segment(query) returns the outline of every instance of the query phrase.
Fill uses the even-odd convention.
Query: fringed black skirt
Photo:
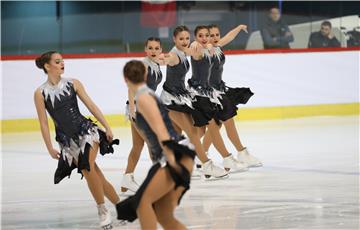
[[[236,106],[240,104],[246,104],[248,101],[254,94],[250,89],[251,88],[244,88],[246,87],[238,88],[238,87],[236,88],[226,87],[225,94],[228,99]]]
[[[220,96],[220,101],[222,105],[222,109],[216,112],[215,116],[215,120],[218,124],[231,118],[236,116],[237,114],[237,106],[240,104],[246,104],[248,101],[254,94],[249,88],[241,87],[243,88],[233,88],[229,87],[224,84],[223,87],[220,87],[220,90],[216,90],[217,94],[221,95]]]
[[[120,144],[118,139],[113,140],[111,143],[107,140],[105,132],[101,129],[89,119],[86,119],[81,125],[80,131],[76,134],[71,137],[67,136],[57,130],[56,139],[60,146],[60,157],[58,161],[58,165],[54,177],[54,183],[57,184],[65,177],[70,177],[72,170],[76,168],[78,169],[78,173],[82,174],[81,171],[85,169],[90,171],[89,157],[89,153],[91,148],[94,143],[99,143],[100,154],[103,155],[114,152],[112,145],[115,144]]]
[[[212,105],[208,99],[201,97],[197,98],[193,97],[189,91],[184,90],[180,93],[176,93],[169,90],[169,91],[164,88],[162,92],[160,97],[162,101],[166,106],[170,110],[185,113],[190,115],[193,121],[193,126],[201,127],[208,124],[208,121],[212,119],[213,115],[212,108],[207,107],[207,105]]]
[[[185,193],[190,187],[190,180],[191,176],[189,171],[180,163],[181,158],[185,156],[191,157],[193,160],[195,156],[195,153],[191,144],[187,143],[183,143],[184,140],[177,142],[173,140],[163,142],[164,145],[173,150],[177,162],[181,169],[180,173],[168,164],[163,165],[159,162],[153,165],[149,171],[147,176],[135,194],[135,195],[129,197],[116,205],[117,212],[118,214],[117,219],[132,222],[137,219],[137,209],[145,190],[160,168],[165,168],[169,173],[175,184],[174,190],[180,186],[184,188],[184,190],[177,203],[180,204],[181,199]]]

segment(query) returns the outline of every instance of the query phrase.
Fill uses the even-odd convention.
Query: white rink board
[[[227,55],[224,70],[223,80],[230,86],[237,87],[250,87],[255,94],[245,107],[265,107],[299,105],[350,103],[359,102],[359,51],[346,51],[341,52],[292,53],[281,54]],[[124,113],[124,106],[127,99],[127,89],[122,76],[122,69],[125,63],[133,58],[91,58],[87,59],[65,59],[65,73],[63,77],[77,78],[83,83],[90,96],[105,114],[115,114]],[[33,91],[47,79],[43,71],[37,68],[33,60],[23,60],[21,61],[2,61],[2,119],[35,118],[36,112],[33,101]],[[166,74],[165,67],[162,67],[164,79]],[[81,104],[84,115],[88,113]],[[190,70],[187,77],[191,76]]]

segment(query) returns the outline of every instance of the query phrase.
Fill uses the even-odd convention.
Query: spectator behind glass
[[[329,21],[325,21],[323,22],[322,22],[320,31],[315,32],[311,33],[309,40],[308,47],[309,48],[313,48],[332,47],[341,47],[340,43],[337,39],[332,32],[332,26],[330,22]]]
[[[280,12],[278,8],[274,7],[270,9],[269,19],[268,17],[268,19],[261,30],[261,34],[263,41],[264,45],[264,49],[289,48],[290,48],[289,43],[294,41],[294,38],[288,26],[281,18]]]

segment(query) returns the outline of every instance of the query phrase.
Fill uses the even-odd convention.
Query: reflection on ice
[[[247,172],[231,174],[229,179],[209,182],[196,178],[192,181],[191,189],[185,196],[175,214],[191,229],[359,229],[359,142],[358,117],[325,117],[294,119],[276,121],[238,122],[237,125],[243,142],[247,145],[251,152],[262,160],[264,167],[251,169]],[[52,184],[56,162],[49,157],[42,142],[40,133],[3,134],[2,153],[3,168],[2,175],[2,229],[98,229],[96,206],[89,193],[85,180],[80,180],[80,176],[74,171],[70,179],[65,179],[58,185]],[[114,129],[114,134],[122,140],[114,155],[103,157],[98,155],[98,162],[111,182],[120,192],[120,184],[131,142],[129,129],[125,128]],[[144,178],[151,164],[148,154],[145,150],[135,171],[135,176],[139,182]],[[124,224],[116,223],[115,229],[139,229],[139,222]],[[209,154],[220,164],[222,160],[212,147]],[[107,206],[112,212],[115,220],[115,210],[108,201]],[[229,149],[234,151],[229,143]]]

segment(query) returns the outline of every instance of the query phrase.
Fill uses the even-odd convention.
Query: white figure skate
[[[227,172],[222,168],[213,164],[212,160],[209,160],[203,164],[202,167],[202,173],[204,176],[206,180],[213,179],[223,179],[228,178],[228,172]]]
[[[98,204],[98,208],[99,224],[101,229],[105,230],[109,230],[113,228],[112,223],[111,214],[106,208],[104,204],[100,204],[99,206]]]
[[[138,190],[139,186],[137,182],[136,182],[134,178],[134,174],[132,173],[126,173],[128,174],[124,174],[122,179],[121,186],[121,192],[125,192],[129,190],[134,193]]]
[[[232,154],[224,158],[223,163],[224,169],[227,171],[232,173],[237,172],[241,172],[248,171],[248,165],[244,162],[242,162],[234,158],[234,157]]]
[[[237,158],[239,162],[240,161],[245,162],[248,166],[249,167],[261,167],[262,165],[261,161],[255,157],[249,154],[249,153],[246,147],[242,151],[238,152]]]

